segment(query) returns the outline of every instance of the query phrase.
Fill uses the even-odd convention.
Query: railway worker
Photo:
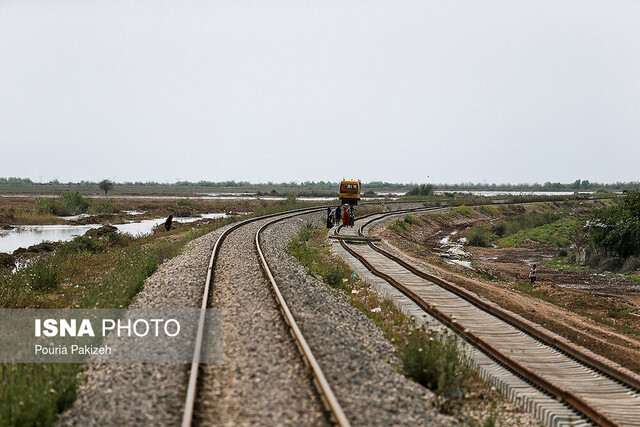
[[[536,280],[537,268],[536,264],[533,264],[533,265],[529,273],[529,276],[531,285],[534,285]]]
[[[354,223],[355,211],[353,207],[350,207],[349,212],[349,226],[352,227],[354,226]]]
[[[338,225],[339,225],[339,223],[342,218],[341,212],[341,208],[340,205],[336,208],[335,213],[335,224]]]
[[[333,225],[333,215],[332,211],[330,207],[327,207],[327,223],[326,227],[330,229]]]

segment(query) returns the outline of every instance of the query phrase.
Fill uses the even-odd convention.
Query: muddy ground
[[[385,243],[426,264],[437,274],[470,290],[502,306],[563,336],[640,374],[640,282],[631,280],[612,274],[600,274],[584,270],[572,270],[553,268],[542,263],[546,261],[565,260],[558,257],[559,248],[528,241],[523,247],[511,248],[482,248],[463,244],[462,250],[469,255],[459,258],[471,262],[471,269],[440,256],[448,247],[442,240],[448,236],[451,243],[456,243],[456,236],[461,234],[472,225],[480,223],[491,224],[492,218],[482,215],[472,218],[456,215],[439,215],[436,220],[429,219],[429,214],[420,216],[420,222],[400,234],[384,227],[379,228],[374,232],[382,237]],[[529,271],[533,263],[538,265],[537,281],[534,287],[529,286]]]

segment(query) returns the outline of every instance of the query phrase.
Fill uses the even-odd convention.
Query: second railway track
[[[341,246],[376,276],[386,281],[422,310],[454,330],[492,359],[545,394],[554,397],[562,406],[550,404],[554,408],[544,408],[544,397],[537,398],[530,393],[528,405],[537,408],[538,418],[547,424],[560,425],[577,425],[584,424],[640,426],[640,377],[614,364],[490,303],[459,287],[429,274],[386,251],[371,241],[367,242],[349,243],[349,236],[362,239],[365,227],[390,215],[399,213],[372,214],[357,221],[358,228],[343,228],[338,234]],[[523,394],[521,390],[515,394]]]

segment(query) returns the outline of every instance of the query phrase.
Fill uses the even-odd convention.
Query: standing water
[[[0,252],[11,253],[15,250],[21,247],[26,248],[47,241],[68,241],[77,236],[81,236],[91,229],[100,228],[102,224],[71,225],[57,224],[51,225],[19,226],[10,230],[0,230]],[[134,236],[141,236],[150,234],[156,226],[165,222],[166,218],[159,218],[157,219],[151,219],[114,225],[120,233],[128,233]],[[210,219],[227,217],[226,213],[211,213],[204,214],[199,217],[181,217],[173,218],[174,221],[183,223],[192,222],[206,218]]]

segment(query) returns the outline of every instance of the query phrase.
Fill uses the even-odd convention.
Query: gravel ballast
[[[305,366],[277,308],[271,288],[260,268],[253,241],[257,229],[264,220],[235,230],[226,240],[221,251],[211,296],[211,307],[224,310],[225,363],[207,365],[201,373],[202,383],[196,417],[201,424],[212,425],[252,424],[327,425],[327,416],[311,382],[309,369]],[[284,295],[347,415],[354,425],[424,424],[449,426],[451,419],[440,415],[426,404],[430,392],[396,372],[397,356],[378,328],[333,290],[307,274],[306,269],[282,250],[301,225],[310,220],[324,221],[324,214],[316,214],[290,219],[269,227],[264,234],[263,247]],[[82,375],[87,379],[79,384],[77,400],[71,408],[61,415],[57,425],[180,425],[188,375],[188,366],[180,364],[93,364]],[[149,278],[130,308],[199,308],[211,250],[224,227],[191,242],[184,253],[166,262]]]
[[[305,365],[288,330],[277,305],[270,285],[261,269],[254,242],[256,230],[268,220],[263,220],[240,228],[229,235],[223,245],[216,266],[216,273],[211,296],[211,306],[223,310],[225,314],[224,331],[224,364],[212,364],[203,366],[196,419],[202,425],[327,425],[327,417],[311,380],[310,371]]]
[[[319,224],[324,220],[323,215],[311,214],[303,218],[299,217],[281,222],[268,228],[263,234],[262,241],[267,259],[284,296],[346,414],[353,425],[450,425],[456,421],[440,414],[426,403],[431,400],[431,392],[397,373],[398,359],[394,349],[384,337],[381,330],[365,316],[350,305],[341,294],[306,273],[306,269],[283,250],[301,225],[313,221]]]

